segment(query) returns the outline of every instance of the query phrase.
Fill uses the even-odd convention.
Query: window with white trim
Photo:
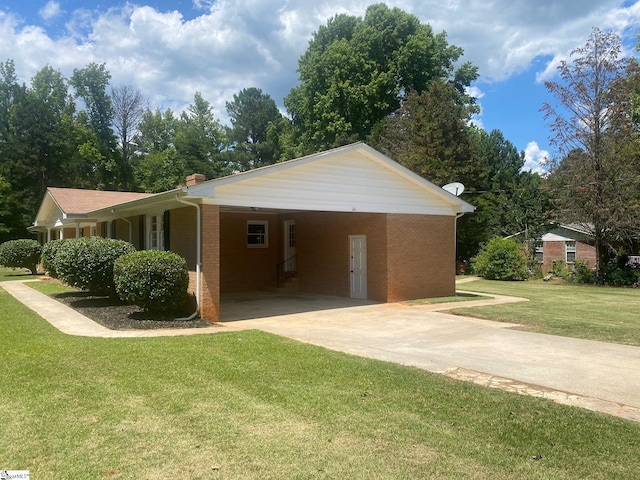
[[[540,244],[535,246],[535,251],[534,255],[535,259],[536,262],[541,263],[544,261],[544,249],[543,244]]]
[[[576,242],[574,241],[566,241],[565,243],[566,257],[566,262],[567,264],[572,263],[574,263],[576,259]]]
[[[147,249],[152,250],[164,250],[164,242],[163,213],[147,215]]]
[[[249,220],[247,223],[247,246],[250,248],[268,248],[268,221],[253,221]]]

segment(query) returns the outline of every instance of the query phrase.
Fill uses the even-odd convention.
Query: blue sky
[[[283,110],[283,98],[297,82],[297,60],[304,51],[313,32],[337,12],[361,16],[373,1],[352,0],[143,0],[128,2],[121,0],[0,0],[0,61],[14,59],[19,78],[27,83],[38,70],[48,64],[67,75],[91,62],[104,63],[112,75],[111,86],[131,84],[149,97],[151,106],[179,111],[188,106],[197,90],[213,105],[216,116],[226,124],[225,102],[242,88],[257,87],[270,94]],[[498,129],[520,150],[527,151],[527,168],[539,171],[541,159],[554,153],[548,143],[549,131],[540,111],[543,102],[552,101],[543,84],[544,80],[554,80],[557,65],[571,50],[584,44],[593,27],[614,31],[622,37],[628,55],[636,55],[633,50],[640,27],[640,0],[621,2],[617,0],[539,0],[479,2],[475,0],[390,0],[385,3],[414,14],[433,27],[435,32],[446,31],[449,42],[465,49],[464,59],[479,66],[480,79],[473,87],[483,111],[475,121],[487,130]]]

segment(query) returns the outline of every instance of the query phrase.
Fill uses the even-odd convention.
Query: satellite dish
[[[458,182],[454,182],[441,187],[445,190],[450,193],[456,195],[454,196],[458,196],[462,194],[465,188],[463,184]]]

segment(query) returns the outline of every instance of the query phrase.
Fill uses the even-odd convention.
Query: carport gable
[[[188,196],[204,198],[202,202],[221,206],[244,207],[258,209],[291,209],[311,211],[383,213],[421,214],[451,216],[465,212],[472,212],[474,207],[415,174],[363,143],[359,143],[317,154],[194,185],[186,188]]]

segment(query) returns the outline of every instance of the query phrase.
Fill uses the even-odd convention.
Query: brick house
[[[570,266],[574,264],[576,260],[581,260],[594,269],[596,265],[596,252],[593,243],[593,236],[586,227],[576,224],[565,224],[555,223],[542,236],[540,240],[535,247],[535,258],[540,265],[543,273],[551,271],[554,261],[561,261]],[[523,239],[524,231],[506,238],[518,238]]]
[[[351,145],[206,182],[202,175],[190,175],[184,187],[156,194],[48,188],[31,230],[37,233],[42,243],[55,239],[95,235],[126,240],[139,249],[171,250],[187,259],[193,291],[202,317],[213,322],[220,319],[220,293],[262,290],[275,285],[282,274],[295,275],[300,292],[368,299],[383,302],[451,295],[455,293],[455,253],[456,219],[474,207],[420,177],[363,143]]]

